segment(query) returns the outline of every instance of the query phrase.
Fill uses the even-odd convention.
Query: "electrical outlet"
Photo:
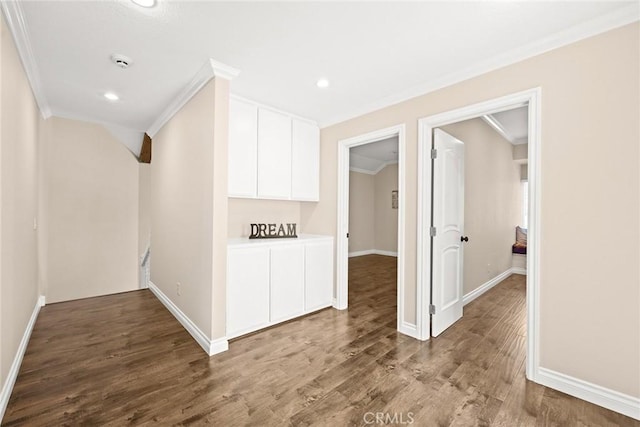
[[[177,282],[176,287],[176,292],[179,297],[181,294],[181,283],[179,282]]]

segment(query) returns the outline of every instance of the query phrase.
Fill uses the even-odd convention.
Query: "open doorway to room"
[[[395,312],[398,330],[402,328],[404,261],[404,196],[405,155],[404,124],[340,141],[338,157],[338,209],[337,270],[337,294],[335,308],[346,309],[349,304],[374,304]]]
[[[539,88],[421,119],[419,140],[418,279],[419,336],[424,339],[446,333],[446,329],[462,318],[464,326],[473,329],[475,322],[493,333],[482,351],[498,353],[500,344],[519,341],[522,345],[513,345],[514,353],[502,356],[512,358],[511,362],[526,368],[527,378],[535,380],[537,370],[538,328],[538,263],[539,245],[538,206],[540,133]],[[486,327],[489,321],[495,322],[496,329]]]
[[[348,275],[349,301],[351,307],[373,305],[377,306],[376,315],[389,319],[396,319],[397,279],[398,213],[398,135],[386,139],[350,148],[349,159],[349,233],[348,246],[349,254]]]
[[[437,311],[432,315],[431,336],[437,336],[459,319],[470,303],[496,286],[517,288],[493,307],[493,311],[508,310],[512,304],[514,315],[522,314],[521,323],[525,321],[525,281],[526,269],[528,197],[526,178],[526,166],[528,150],[528,107],[524,105],[510,109],[446,125],[434,130],[433,189],[433,204],[432,299]]]

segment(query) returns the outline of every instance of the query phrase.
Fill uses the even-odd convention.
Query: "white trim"
[[[537,377],[539,383],[545,386],[562,392],[594,404],[622,414],[640,421],[640,398],[634,397],[564,374],[543,367],[539,367]]]
[[[31,87],[33,94],[41,114],[44,119],[48,119],[52,114],[42,86],[39,72],[31,44],[28,30],[22,9],[20,1],[2,1],[0,4],[11,32],[23,66]]]
[[[398,188],[399,194],[398,223],[397,302],[398,311],[397,316],[397,330],[403,333],[404,305],[404,276],[405,208],[406,195],[405,186],[406,151],[405,132],[405,123],[338,141],[337,196],[336,268],[336,303],[334,307],[338,309],[346,309],[348,305],[348,241],[347,236],[349,221],[349,160],[350,148],[386,139],[398,135],[399,168],[398,173]]]
[[[391,160],[389,161],[383,162],[377,169],[373,170],[359,168],[350,166],[349,170],[355,172],[362,173],[370,175],[376,175],[389,165],[397,164],[400,162],[397,160]]]
[[[512,272],[513,268],[511,268],[489,280],[477,288],[463,296],[463,305],[466,305],[480,296],[513,274]]]
[[[178,306],[173,303],[153,282],[149,281],[149,289],[173,315],[190,334],[209,356],[228,350],[228,341],[226,337],[224,337],[212,340],[198,328],[199,327],[181,311]]]
[[[418,333],[417,332],[417,328],[415,324],[408,323],[403,321],[398,328],[398,331],[413,338],[418,339],[419,339]]]
[[[500,122],[499,122],[490,114],[481,116],[481,119],[487,123],[490,126],[504,138],[512,144],[514,145],[515,139],[508,134]]]
[[[196,95],[205,84],[215,77],[220,77],[230,80],[239,74],[239,70],[213,60],[209,59],[196,74],[189,83],[163,111],[159,116],[152,124],[146,132],[152,139],[172,117],[190,100]]]
[[[381,250],[373,249],[369,249],[371,250],[365,250],[359,251],[349,252],[348,256],[349,258],[362,256],[375,254],[376,255],[388,256],[393,257],[398,257],[398,252]]]
[[[334,116],[320,122],[320,127],[323,128],[355,118],[413,98],[427,94],[435,91],[527,59],[595,35],[618,28],[639,20],[639,2],[634,3],[589,21],[577,25],[545,38],[484,60],[468,67],[425,82],[383,98],[378,99],[368,104],[345,113]]]
[[[371,175],[375,175],[376,173],[377,172],[366,169],[363,169],[355,167],[350,166],[349,169],[350,172],[354,172]]]
[[[515,267],[511,268],[511,274],[523,275],[527,276],[527,270],[523,268]]]
[[[241,96],[231,93],[229,98],[253,105],[260,109],[264,109],[280,114],[285,115],[294,119],[309,123],[317,126],[318,124],[316,121],[305,117],[299,116],[283,110],[278,109],[272,106],[255,101]]]
[[[366,250],[350,252],[349,251],[348,256],[349,258],[375,254],[375,250],[373,249],[369,249],[371,250]]]
[[[24,333],[19,345],[3,386],[0,395],[0,422],[3,418],[19,372],[22,361],[28,345],[29,340],[41,308],[45,305],[45,297],[40,295],[37,300],[34,309],[25,329]]]
[[[431,223],[431,176],[432,170],[430,154],[433,141],[432,132],[434,128],[527,104],[529,115],[528,119],[529,151],[529,217],[527,275],[527,329],[526,374],[528,379],[536,381],[539,363],[539,310],[540,240],[541,228],[540,223],[541,199],[540,195],[541,169],[540,163],[541,143],[541,108],[541,88],[534,88],[528,90],[460,108],[420,119],[418,125],[419,136],[418,143],[418,207],[417,224],[418,228],[417,245],[417,287],[416,292],[417,302],[416,306],[418,334],[422,340],[429,339],[430,321],[428,308],[431,303],[430,295],[431,265],[431,239],[428,227]],[[430,260],[425,263],[420,260]]]

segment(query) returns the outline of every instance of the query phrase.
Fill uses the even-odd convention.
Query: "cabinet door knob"
[[[466,236],[461,236],[460,240],[462,241],[460,242],[468,242],[469,240],[470,239]]]

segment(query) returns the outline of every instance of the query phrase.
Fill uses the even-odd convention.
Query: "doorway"
[[[419,120],[418,155],[418,226],[417,299],[418,336],[424,340],[429,339],[432,323],[430,313],[438,310],[438,301],[433,300],[430,292],[434,270],[431,263],[433,252],[431,233],[434,217],[434,209],[432,185],[434,173],[431,156],[434,142],[434,129],[447,125],[528,105],[528,174],[528,241],[526,301],[527,307],[527,329],[526,374],[528,379],[535,380],[538,365],[539,333],[539,296],[539,281],[540,225],[539,221],[540,189],[540,89],[536,88],[500,98],[476,104],[425,118]]]
[[[343,310],[348,307],[349,238],[349,199],[350,150],[356,147],[397,137],[398,173],[397,203],[398,215],[397,248],[397,327],[400,332],[407,333],[403,329],[404,325],[402,321],[404,312],[404,261],[405,207],[405,129],[405,125],[398,125],[339,141],[338,146],[338,208],[336,250],[336,284],[337,282],[335,308]],[[408,331],[410,335],[414,335],[416,331]]]

